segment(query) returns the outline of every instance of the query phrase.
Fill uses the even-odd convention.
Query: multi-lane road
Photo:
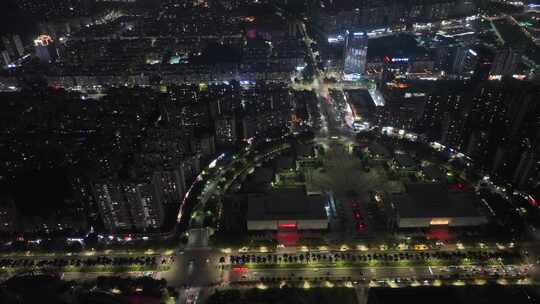
[[[243,248],[235,250],[225,249],[217,250],[196,242],[186,248],[165,254],[157,256],[173,260],[166,271],[136,271],[122,274],[131,276],[150,275],[158,279],[165,278],[171,286],[183,287],[188,286],[196,286],[203,287],[213,285],[226,285],[232,282],[245,281],[256,281],[262,278],[275,278],[292,279],[300,277],[306,278],[327,278],[331,280],[337,280],[346,279],[355,281],[391,278],[434,278],[447,274],[449,267],[415,263],[415,266],[381,266],[360,266],[342,267],[337,264],[325,263],[314,266],[309,264],[303,265],[288,263],[278,263],[274,265],[267,265],[245,264],[231,265],[229,255],[257,255],[261,256],[281,254],[285,252],[292,254],[304,253],[305,248],[284,248],[277,252],[262,252]],[[367,251],[365,247],[360,250],[352,248],[346,250],[352,254],[411,253],[418,253],[418,251],[410,250],[393,250],[372,248]],[[119,273],[97,272],[93,273],[72,271],[64,273],[65,279],[85,280],[102,275],[111,275]],[[500,265],[485,267],[485,269],[496,268],[499,275],[506,275],[509,267],[518,273],[525,268],[530,269],[527,262],[520,265]],[[455,244],[437,249],[430,249],[422,252],[449,252],[460,250]],[[471,272],[471,276],[479,273],[472,273],[474,266],[455,265],[455,271],[465,273]],[[316,252],[331,255],[344,250],[346,248],[323,248]],[[483,250],[494,252],[501,249],[494,245]]]
[[[516,271],[515,275],[523,275],[531,269],[531,265],[526,262],[511,261],[509,266],[499,263],[481,266],[471,257],[472,263],[465,263],[452,266],[431,265],[428,261],[421,263],[416,262],[411,258],[413,266],[402,265],[396,262],[384,263],[376,263],[371,266],[364,264],[342,267],[343,263],[323,263],[299,265],[295,263],[239,263],[231,264],[230,256],[257,256],[264,257],[268,255],[299,254],[306,254],[305,248],[282,248],[272,252],[268,252],[247,248],[242,248],[234,250],[205,247],[189,247],[178,252],[176,258],[169,271],[158,273],[156,278],[165,278],[172,286],[204,286],[228,284],[232,282],[245,281],[256,281],[262,278],[278,278],[291,279],[300,277],[311,278],[318,278],[322,277],[332,279],[366,280],[392,278],[435,278],[449,274],[451,270],[473,276],[480,276],[491,271],[501,276],[508,275],[508,270],[512,269]],[[404,250],[381,248],[346,248],[342,246],[326,247],[309,252],[332,256],[337,253],[347,252],[354,255],[395,254],[409,254],[445,252],[464,251],[461,244],[452,244],[439,248],[428,248],[420,251],[411,249]],[[492,252],[506,252],[509,248],[501,248],[502,244],[494,245],[487,245],[481,244],[479,251]]]
[[[450,278],[451,274],[447,267],[441,266],[413,266],[409,267],[401,266],[384,266],[380,267],[337,267],[315,268],[287,268],[257,269],[243,273],[239,272],[231,272],[230,282],[255,281],[263,280],[266,278],[279,278],[282,280],[310,280],[317,279],[333,281],[341,280],[343,281],[362,282],[385,279],[412,279],[423,280],[427,279],[431,280],[446,276]],[[475,275],[472,267],[460,269],[461,274],[466,274],[471,276]],[[484,275],[475,274],[479,277]]]

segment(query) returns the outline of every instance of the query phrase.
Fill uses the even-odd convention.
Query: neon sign
[[[277,227],[286,229],[288,228],[289,229],[293,228],[297,228],[297,224],[295,223],[282,223],[277,225],[279,226]]]
[[[409,58],[392,58],[391,61],[394,62],[408,62],[409,60]]]

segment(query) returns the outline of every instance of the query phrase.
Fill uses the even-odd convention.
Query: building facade
[[[364,74],[366,66],[367,51],[368,39],[367,34],[363,32],[347,32],[345,40],[344,60],[344,64],[343,73],[345,79],[354,79],[359,77]]]

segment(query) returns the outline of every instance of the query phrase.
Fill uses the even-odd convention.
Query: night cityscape
[[[540,303],[540,2],[533,0],[1,0],[0,18],[0,303],[121,304],[157,303],[172,304],[325,303],[362,304],[417,303]]]

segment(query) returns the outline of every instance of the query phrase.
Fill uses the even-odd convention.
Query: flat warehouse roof
[[[392,200],[395,205],[400,218],[430,218],[475,217],[482,216],[478,210],[479,203],[477,198],[474,193],[458,191],[449,191],[446,185],[439,183],[413,183],[405,185],[406,192],[402,194],[394,194]]]
[[[312,220],[327,219],[326,210],[325,211],[326,196],[320,195],[312,195],[308,196],[303,188],[282,189],[272,190],[266,193],[260,194],[253,194],[248,196],[248,206],[247,221],[266,220]]]

